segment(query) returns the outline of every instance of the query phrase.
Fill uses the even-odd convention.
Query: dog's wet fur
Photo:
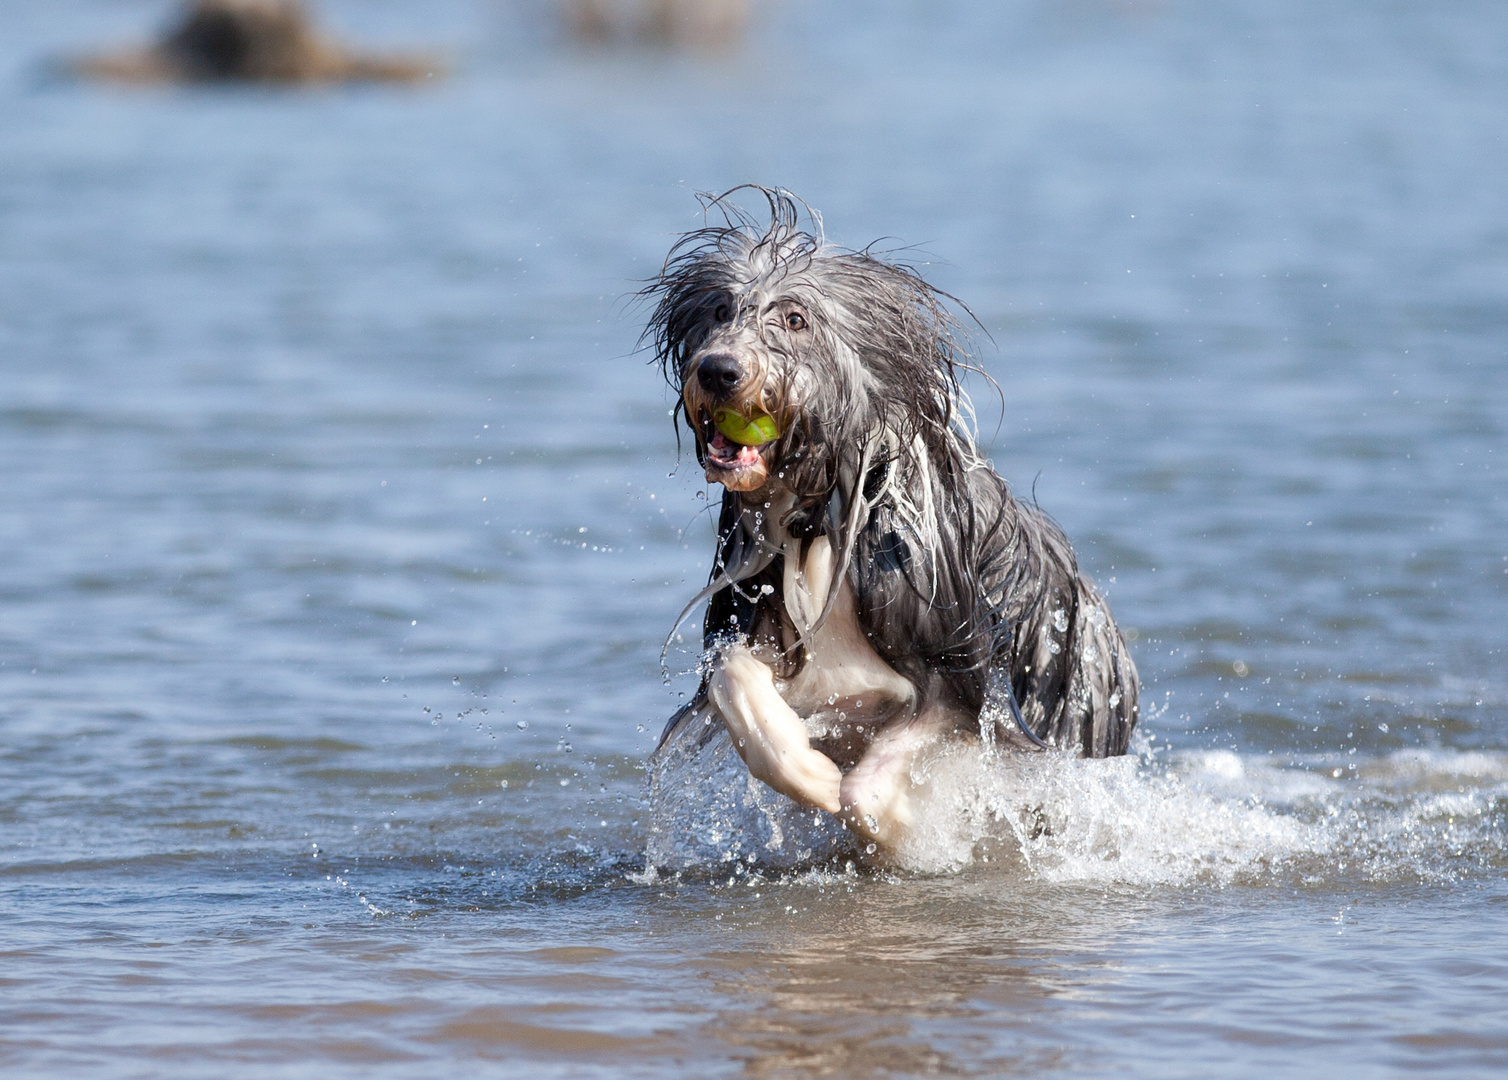
[[[979,743],[982,750],[1048,748],[1095,757],[1123,754],[1138,718],[1138,677],[1122,636],[1059,526],[1033,504],[1020,502],[977,450],[959,372],[973,367],[952,301],[903,264],[827,244],[815,214],[784,191],[747,187],[705,202],[723,221],[682,236],[647,294],[656,304],[645,335],[671,384],[708,480],[724,486],[711,581],[687,609],[706,599],[704,677],[696,697],[667,724],[660,752],[674,739],[708,740],[724,726],[755,777],[803,804],[833,812],[884,857],[912,828],[928,753],[961,739]],[[722,409],[774,416],[780,435],[760,447],[741,447],[716,430],[712,415]],[[731,203],[739,190],[764,196],[769,217],[751,215]]]

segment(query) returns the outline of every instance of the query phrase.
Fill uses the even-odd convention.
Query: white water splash
[[[1184,775],[1155,767],[1141,757],[1085,760],[1052,754],[1008,754],[992,758],[958,748],[928,763],[918,827],[896,853],[897,862],[907,869],[936,873],[958,869],[994,848],[1018,857],[1032,876],[1055,882],[1175,884],[1201,879],[1227,883],[1239,875],[1265,869],[1299,854],[1324,850],[1325,837],[1299,821],[1271,811],[1255,799],[1222,797],[1199,782],[1208,775],[1225,782],[1244,771],[1236,755],[1218,756]]]
[[[696,747],[697,732],[687,733],[662,749],[650,769],[650,833],[646,852],[648,864],[672,870],[685,870],[699,867],[714,871],[722,865],[740,861],[782,871],[827,861],[854,848],[853,838],[828,814],[802,808],[752,777],[722,729],[704,746]]]
[[[1359,762],[1293,761],[1245,757],[1229,751],[1142,754],[1104,760],[1085,760],[1052,754],[986,753],[958,746],[924,761],[913,776],[921,784],[916,827],[891,858],[895,868],[920,874],[949,873],[978,862],[1015,864],[1028,877],[1059,883],[1171,885],[1259,880],[1287,870],[1307,884],[1358,871],[1369,878],[1453,879],[1464,866],[1499,863],[1504,857],[1504,819],[1508,817],[1508,755],[1411,751]],[[652,770],[649,864],[666,869],[710,871],[734,862],[778,872],[863,855],[858,843],[827,814],[804,810],[751,778],[723,732],[698,748],[689,736],[662,754]]]

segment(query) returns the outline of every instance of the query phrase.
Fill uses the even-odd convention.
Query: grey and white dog
[[[1124,753],[1138,717],[1138,674],[1105,602],[1080,570],[1064,533],[1041,509],[1019,501],[976,448],[959,370],[972,367],[949,300],[908,267],[825,243],[818,218],[804,230],[797,201],[784,191],[752,188],[768,201],[769,217],[756,219],[721,197],[705,201],[724,221],[682,236],[646,294],[657,303],[645,335],[673,388],[708,480],[724,486],[711,581],[685,610],[706,599],[704,676],[696,697],[670,719],[657,752],[688,737],[703,743],[725,727],[752,775],[802,805],[825,810],[882,852],[895,848],[916,822],[919,766],[927,755],[956,742],[1070,751],[1097,758]],[[775,434],[760,445],[740,445],[714,425],[723,412],[773,418]]]

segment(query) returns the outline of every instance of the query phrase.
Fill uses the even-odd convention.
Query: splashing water
[[[789,870],[830,861],[857,852],[856,841],[829,814],[805,809],[751,777],[726,732],[720,725],[708,740],[706,731],[681,731],[657,754],[650,770],[650,832],[646,854],[649,865],[677,871],[704,870],[714,873],[736,862],[777,870]]]
[[[922,874],[950,873],[972,864],[999,863],[1017,874],[1049,882],[1165,886],[1290,880],[1305,887],[1353,874],[1368,880],[1457,880],[1472,870],[1508,863],[1508,755],[1406,750],[1338,768],[1333,761],[1248,758],[1230,751],[1157,752],[1142,743],[1135,754],[1103,761],[957,746],[938,753],[918,765],[917,826],[891,856],[893,869]],[[859,843],[828,815],[802,808],[751,778],[724,731],[693,733],[664,748],[651,769],[649,865],[672,871],[718,873],[732,864],[779,872],[866,856]]]

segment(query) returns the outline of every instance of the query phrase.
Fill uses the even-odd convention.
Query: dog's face
[[[772,207],[768,226],[731,213],[727,227],[710,227],[687,234],[674,248],[657,281],[645,293],[659,300],[646,333],[674,388],[708,480],[742,494],[782,487],[810,509],[823,504],[843,475],[851,484],[865,451],[884,443],[891,457],[917,440],[947,441],[958,391],[954,367],[953,323],[931,288],[909,269],[869,254],[829,247],[819,233],[798,228],[795,202],[778,192],[765,192]]]
[[[689,328],[680,375],[682,403],[709,480],[735,491],[752,492],[764,488],[779,471],[778,450],[793,443],[792,430],[800,427],[802,372],[814,348],[814,312],[796,291],[760,288],[735,291],[731,287],[708,295],[700,318]],[[753,444],[738,443],[718,429],[715,418],[727,411],[745,418],[766,415],[773,419],[778,436]]]

